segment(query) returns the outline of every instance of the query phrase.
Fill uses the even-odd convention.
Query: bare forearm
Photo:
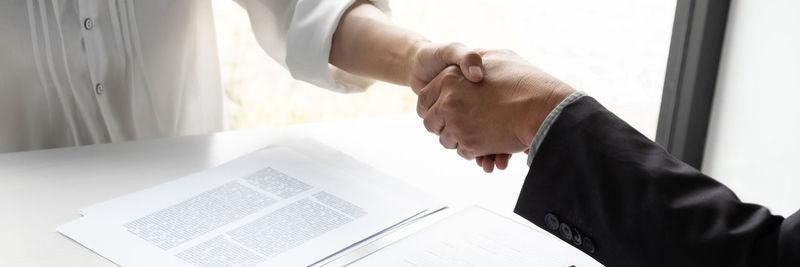
[[[363,0],[357,0],[355,4],[344,14],[334,35],[329,59],[330,63],[350,73],[396,84],[408,86],[414,57],[421,46],[429,41],[418,33],[396,26],[379,10],[374,6]]]

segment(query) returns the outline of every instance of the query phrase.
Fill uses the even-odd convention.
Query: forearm
[[[395,25],[390,21],[388,17],[377,8],[364,0],[357,0],[346,12],[341,19],[333,38],[329,62],[347,72],[354,74],[400,85],[408,86],[412,62],[421,45],[428,42],[422,35]]]

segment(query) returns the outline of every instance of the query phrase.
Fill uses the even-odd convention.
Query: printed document
[[[593,259],[560,240],[480,207],[471,207],[448,217],[420,231],[360,259],[347,266],[354,267],[382,266],[393,267],[436,266],[441,267],[492,267],[496,266],[513,267],[548,266],[602,266]]]
[[[174,181],[82,209],[83,217],[59,227],[58,231],[109,260],[124,266],[307,266],[317,264],[402,224],[443,207],[440,202],[416,189],[387,176],[330,153],[326,154],[329,149],[319,146],[301,149],[283,146],[264,149],[209,170],[187,176]]]

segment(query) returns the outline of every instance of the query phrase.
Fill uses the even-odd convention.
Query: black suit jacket
[[[606,109],[590,97],[583,97],[565,108],[552,126],[536,154],[518,200],[515,212],[542,228],[550,231],[607,266],[800,266],[800,211],[787,218],[770,214],[768,209],[758,205],[742,203],[733,192],[723,185],[673,157]]]

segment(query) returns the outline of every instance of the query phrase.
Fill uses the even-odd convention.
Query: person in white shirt
[[[214,132],[223,130],[222,92],[211,4],[209,0],[67,0],[53,1],[31,0],[11,0],[0,3],[0,114],[0,152],[8,152]],[[483,75],[480,55],[460,44],[433,44],[421,35],[393,25],[388,18],[388,2],[377,0],[236,0],[247,11],[258,42],[271,57],[288,69],[294,78],[339,92],[356,92],[364,90],[376,79],[412,87],[416,93],[448,65],[459,65],[470,81],[480,81]]]

